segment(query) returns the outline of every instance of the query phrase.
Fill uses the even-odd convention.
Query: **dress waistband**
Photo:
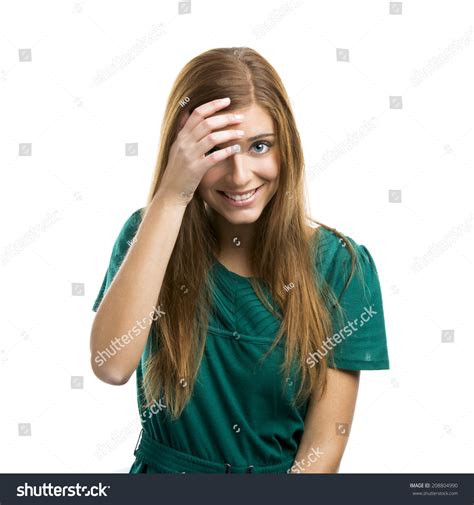
[[[274,465],[234,465],[224,461],[221,463],[200,458],[172,448],[159,442],[152,437],[142,428],[133,454],[138,457],[148,464],[158,469],[162,469],[165,473],[285,473],[290,469],[293,464],[293,458]]]

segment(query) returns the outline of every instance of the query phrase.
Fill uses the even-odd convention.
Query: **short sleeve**
[[[140,208],[131,214],[122,227],[117,237],[113,246],[110,261],[97,297],[93,305],[92,310],[96,312],[104,296],[112,282],[123,261],[139,227],[141,221],[143,208]]]
[[[389,362],[383,302],[378,272],[373,258],[366,246],[359,244],[350,237],[346,236],[355,250],[359,264],[348,284],[352,266],[352,262],[347,243],[332,232],[324,228],[319,243],[318,263],[322,276],[342,307],[340,313],[331,303],[333,327],[332,335],[328,336],[323,344],[324,348],[321,353],[325,352],[328,356],[328,367],[352,370],[369,370],[390,369]]]

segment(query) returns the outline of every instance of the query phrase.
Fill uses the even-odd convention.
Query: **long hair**
[[[312,368],[305,363],[310,352],[321,348],[323,340],[332,333],[331,310],[338,306],[338,301],[314,267],[319,238],[318,230],[311,223],[323,226],[343,239],[352,258],[351,271],[346,287],[352,278],[357,258],[351,243],[342,233],[308,216],[305,197],[303,152],[290,101],[279,75],[266,59],[253,49],[245,47],[211,49],[190,60],[179,73],[169,94],[162,124],[158,156],[147,201],[148,206],[159,188],[168,161],[170,149],[178,133],[183,106],[191,111],[210,100],[228,96],[232,102],[224,111],[243,109],[255,104],[260,106],[272,117],[280,153],[279,187],[266,206],[256,224],[259,230],[251,257],[254,276],[249,280],[258,298],[281,322],[280,328],[264,359],[269,355],[281,339],[285,337],[285,357],[281,369],[283,386],[292,366],[296,364],[300,380],[294,403],[303,404],[312,393],[324,394],[327,381],[327,364],[325,358]],[[168,264],[157,303],[166,314],[152,323],[154,343],[159,344],[148,358],[143,379],[143,392],[148,405],[161,395],[172,417],[177,419],[191,396],[203,354],[212,297],[212,284],[208,277],[215,256],[219,255],[219,242],[197,190],[187,206],[173,251]],[[265,285],[274,303],[270,303],[262,289],[261,282]],[[296,286],[287,292],[283,287],[291,282]]]

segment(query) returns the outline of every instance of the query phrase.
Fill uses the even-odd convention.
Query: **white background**
[[[291,98],[306,157],[312,216],[367,246],[376,261],[383,291],[391,370],[364,372],[352,431],[340,472],[473,472],[473,334],[472,325],[473,239],[472,224],[474,7],[471,2],[412,1],[391,8],[386,1],[238,1],[192,1],[189,13],[178,14],[178,2],[84,1],[3,1],[0,12],[0,194],[1,216],[0,273],[1,298],[0,385],[0,472],[127,472],[134,460],[133,452],[140,429],[134,376],[121,388],[100,382],[90,370],[89,336],[94,314],[91,310],[110,258],[113,243],[126,218],[145,203],[156,158],[161,121],[168,92],[179,70],[195,55],[214,47],[249,46],[260,52],[278,71]],[[138,143],[137,156],[126,156],[125,144]],[[441,342],[442,330],[454,330],[454,342]],[[72,294],[72,283],[84,284],[84,295]],[[401,201],[389,201],[389,191],[401,190]]]

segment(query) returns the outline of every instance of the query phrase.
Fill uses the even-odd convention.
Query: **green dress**
[[[304,421],[308,402],[302,407],[291,406],[290,395],[298,383],[296,375],[284,378],[289,387],[282,388],[279,368],[284,358],[284,338],[267,359],[260,363],[259,358],[269,349],[280,324],[260,301],[253,291],[249,279],[230,271],[216,259],[211,271],[216,286],[203,358],[192,397],[177,422],[171,419],[163,402],[159,401],[147,409],[141,407],[141,387],[146,359],[151,350],[154,332],[150,331],[136,374],[138,408],[142,427],[135,451],[135,459],[128,473],[257,472],[284,473],[292,466],[304,429]],[[377,271],[371,255],[366,247],[348,237],[360,258],[366,286],[364,291],[358,276],[354,277],[340,300],[348,321],[361,320],[351,333],[340,338],[330,354],[329,365],[348,370],[366,370],[389,369],[389,362],[381,292]],[[314,264],[338,297],[347,278],[350,256],[335,234],[320,226],[321,237]],[[139,208],[125,222],[114,244],[109,265],[93,307],[95,312],[124,258],[139,227],[141,217]],[[365,325],[361,319],[361,313],[364,306],[373,307]]]

